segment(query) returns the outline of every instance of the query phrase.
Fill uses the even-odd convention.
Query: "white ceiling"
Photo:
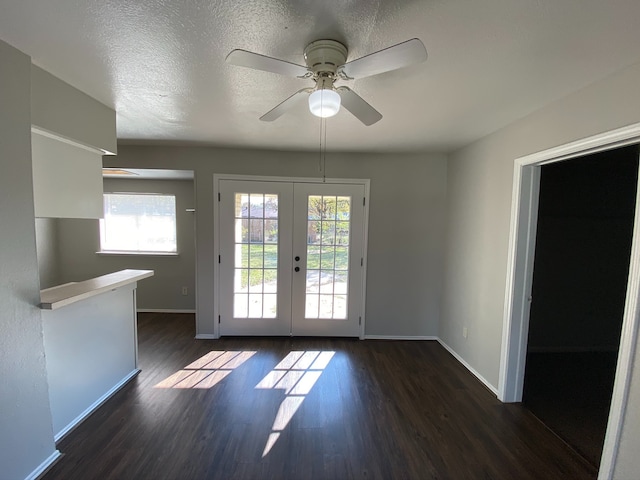
[[[33,62],[118,111],[118,138],[129,143],[193,144],[312,150],[318,149],[320,124],[303,105],[272,123],[260,122],[258,117],[310,81],[227,65],[223,60],[232,49],[242,48],[304,65],[302,50],[312,40],[331,38],[348,45],[350,60],[414,37],[421,38],[429,54],[428,62],[399,71],[346,83],[383,114],[383,120],[366,128],[345,110],[327,121],[327,149],[368,151],[451,150],[486,135],[547,104],[640,60],[640,0],[261,0],[126,1],[122,0],[0,0],[0,38],[32,56]]]

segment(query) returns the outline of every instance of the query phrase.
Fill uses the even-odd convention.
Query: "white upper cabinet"
[[[32,151],[34,202],[35,216],[41,218],[101,218],[103,214],[102,155],[77,146],[59,140],[32,132]]]
[[[115,111],[38,67],[31,65],[31,107],[33,179],[35,216],[53,218],[102,218],[103,212],[102,155],[116,154],[116,115]]]

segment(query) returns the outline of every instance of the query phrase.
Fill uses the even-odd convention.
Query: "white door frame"
[[[230,174],[213,174],[214,227],[214,309],[214,316],[219,320],[214,322],[214,339],[220,338],[220,329],[219,325],[220,313],[219,301],[220,297],[219,284],[220,270],[219,266],[220,246],[220,225],[219,182],[223,180],[274,182],[309,183],[321,184],[326,183],[363,185],[365,194],[363,254],[362,289],[361,307],[362,317],[359,334],[359,339],[364,340],[366,316],[366,290],[368,235],[370,184],[370,179],[328,178],[324,180],[320,178],[296,177],[277,177]]]
[[[498,396],[502,402],[518,402],[522,400],[529,321],[529,306],[533,275],[540,178],[540,166],[640,142],[640,122],[629,126],[515,159],[505,302]],[[612,478],[627,402],[640,318],[640,180],[637,187],[636,204],[630,264],[621,337],[612,399],[599,474],[599,480]]]

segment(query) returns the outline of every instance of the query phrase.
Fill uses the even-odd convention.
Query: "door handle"
[[[298,267],[296,266],[294,270],[296,271],[294,272],[299,272],[300,271],[300,267]]]

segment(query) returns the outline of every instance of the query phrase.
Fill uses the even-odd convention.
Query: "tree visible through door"
[[[349,245],[351,197],[309,195],[307,205],[307,245],[305,318],[340,319],[347,319],[347,306],[349,263]]]
[[[326,184],[220,180],[220,309],[221,315],[220,330],[222,335],[306,335],[359,336],[363,293],[364,185]]]

